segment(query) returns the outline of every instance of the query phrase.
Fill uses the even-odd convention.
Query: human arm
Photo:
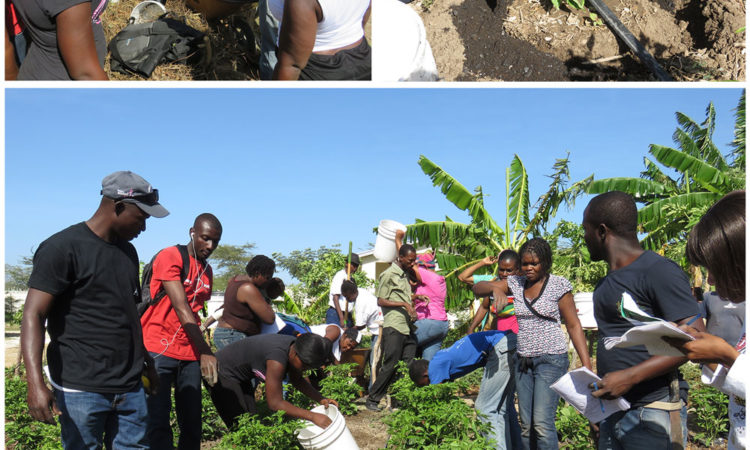
[[[15,50],[14,46],[11,42],[9,34],[6,27],[5,34],[5,80],[16,80],[18,73],[18,67],[16,63]],[[6,20],[10,20],[7,17]]]
[[[560,314],[564,321],[569,335],[575,349],[583,366],[591,370],[593,370],[583,329],[577,314],[573,296],[570,292],[566,292],[558,302],[558,306]]]
[[[496,280],[492,281],[482,281],[478,283],[474,284],[472,290],[477,297],[483,297],[491,295],[495,295],[494,294],[496,290],[504,294],[508,291],[508,287],[507,280]]]
[[[727,368],[731,368],[737,358],[740,354],[735,347],[727,343],[724,339],[706,332],[701,332],[694,328],[688,325],[683,325],[678,327],[696,339],[689,341],[674,339],[666,339],[670,344],[684,353],[688,359],[695,362],[704,363],[715,363],[720,364]]]
[[[306,65],[314,47],[318,23],[322,18],[322,12],[316,0],[285,0],[279,38],[278,61],[274,69],[272,80],[298,80],[302,70]]]
[[[614,399],[627,393],[633,386],[642,382],[668,373],[674,370],[688,360],[684,357],[660,356],[652,356],[646,360],[634,366],[621,370],[607,373],[597,384],[598,389],[592,393],[595,397],[600,397],[608,399]],[[686,324],[690,320],[690,316],[679,321],[678,325]],[[703,325],[702,321],[698,321],[701,328],[706,329]]]
[[[203,322],[200,328],[202,332],[205,332],[213,323],[218,321],[223,315],[224,309],[224,305],[222,305],[211,315]]]
[[[489,311],[490,302],[489,297],[484,297],[467,330],[466,335],[472,334],[479,325]]]
[[[188,303],[182,282],[178,280],[164,280],[162,283],[164,289],[171,302],[173,308],[182,327],[191,343],[196,349],[199,355],[201,371],[202,375],[211,386],[215,384],[218,378],[218,364],[217,360],[203,336],[194,314]]]
[[[237,301],[244,304],[264,323],[269,325],[275,322],[276,316],[269,302],[266,301],[263,295],[257,287],[251,283],[245,283],[238,289],[236,297]]]
[[[412,320],[416,320],[417,315],[415,310],[414,310],[413,306],[408,303],[399,301],[393,301],[383,298],[378,297],[378,306],[383,307],[391,307],[395,308],[402,307],[406,310]]]
[[[62,59],[71,78],[75,80],[108,80],[107,76],[100,64],[97,53],[91,19],[92,11],[92,2],[85,2],[73,6],[61,12],[55,17],[57,32],[58,45]]]
[[[54,295],[32,288],[28,292],[24,308],[21,329],[21,347],[26,367],[26,375],[28,387],[27,394],[27,401],[30,415],[36,420],[52,424],[56,423],[53,416],[62,414],[57,406],[53,393],[45,384],[42,373],[42,356],[44,345],[45,322],[49,311],[54,299]]]
[[[339,300],[341,296],[340,294],[334,294],[333,297],[333,302],[336,313],[339,319],[340,326],[344,327],[345,325],[346,327],[346,321],[344,317],[344,313],[342,311],[340,305]]]
[[[283,399],[282,391],[283,393],[282,383],[285,373],[285,368],[280,362],[273,360],[267,360],[266,365],[266,385],[265,383],[266,397],[269,408],[273,411],[281,410],[291,417],[310,421],[321,428],[325,428],[331,423],[331,419],[325,415],[300,408]],[[327,406],[330,404],[339,405],[335,400],[325,398],[306,380],[299,371],[291,369],[288,371],[290,383],[302,393],[314,401]]]
[[[474,264],[468,267],[464,270],[458,275],[458,280],[462,282],[470,285],[474,284],[473,274],[477,270],[482,267],[483,267],[497,263],[497,257],[493,256],[488,256]]]

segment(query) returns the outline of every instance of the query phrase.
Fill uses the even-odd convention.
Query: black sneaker
[[[378,405],[379,402],[373,401],[368,398],[366,401],[366,408],[371,411],[379,411],[381,410]]]

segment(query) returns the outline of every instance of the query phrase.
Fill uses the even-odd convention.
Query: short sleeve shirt
[[[343,333],[343,329],[339,326],[335,324],[322,324],[320,325],[313,325],[309,327],[312,333],[320,336],[326,339],[326,334],[328,326],[334,326],[339,328],[339,337],[333,342],[331,347],[333,355],[336,361],[341,361],[340,338]]]
[[[515,300],[514,296],[510,296],[509,301],[514,303],[508,305],[503,309],[502,314],[497,316],[496,329],[502,331],[511,331],[517,334],[518,332],[518,323],[515,314]],[[473,280],[474,284],[484,281],[492,281],[498,278],[493,275],[473,275]]]
[[[358,327],[366,325],[372,334],[377,335],[379,331],[379,326],[378,322],[383,322],[383,314],[381,309],[377,304],[377,298],[371,293],[363,289],[359,289],[357,300],[355,303],[355,325]]]
[[[406,274],[396,262],[395,262],[380,275],[376,292],[376,297],[381,298],[395,302],[403,302],[411,305],[411,288]],[[400,333],[406,335],[410,335],[412,325],[411,320],[405,308],[401,307],[382,307],[384,318],[384,328],[388,327],[393,328]]]
[[[83,221],[56,234],[41,243],[34,256],[32,272],[28,287],[53,295],[54,299],[48,314],[47,330],[51,339],[46,353],[52,380],[64,388],[100,393],[123,393],[135,388],[140,381],[144,358],[141,328],[136,309],[140,291],[137,253],[132,244],[122,241],[112,243],[102,240]]]
[[[245,338],[234,342],[219,350],[216,354],[220,377],[233,380],[240,383],[247,383],[254,378],[265,382],[267,370],[267,361],[272,360],[281,363],[286,370],[289,358],[289,349],[296,339],[292,336],[277,334],[262,334]]]
[[[446,296],[446,282],[444,277],[430,270],[420,267],[416,267],[422,279],[422,283],[418,284],[414,294],[425,295],[431,300],[426,304],[420,301],[416,302],[417,306],[415,308],[419,320],[426,319],[445,321],[447,317],[444,304]]]
[[[92,12],[91,24],[99,63],[103,67],[105,57],[107,52],[106,41],[101,23],[100,16],[107,6],[107,0],[96,0],[88,2],[84,0],[14,0],[14,4],[21,18],[30,39],[28,52],[19,70],[18,80],[71,80],[70,76],[63,61],[58,44],[56,17],[64,11],[82,3],[90,3]]]
[[[180,281],[186,294],[186,298],[197,323],[201,324],[198,312],[202,309],[205,302],[210,299],[212,287],[212,275],[211,268],[197,260],[193,256],[189,256],[190,267],[185,280],[181,280],[182,258],[177,247],[173,246],[164,249],[157,254],[152,266],[153,273],[150,285],[151,292],[155,293],[162,289],[163,281]],[[199,355],[182,327],[169,297],[165,296],[159,303],[147,309],[141,319],[144,337],[144,343],[148,351],[162,354],[175,359],[190,361],[195,361],[199,359]]]
[[[335,274],[331,282],[329,292],[329,307],[335,308],[334,301],[333,299],[334,295],[339,295],[339,307],[342,312],[347,308],[347,302],[345,297],[341,293],[341,288],[342,284],[346,279],[346,270],[342,269]],[[348,307],[348,311],[351,312],[354,307],[354,303],[349,303]]]
[[[637,259],[627,266],[611,272],[598,283],[593,294],[594,314],[597,323],[600,341],[597,350],[597,371],[600,376],[637,365],[651,357],[644,346],[606,349],[602,342],[605,337],[620,337],[634,325],[620,316],[617,305],[626,291],[643,311],[653,316],[674,322],[696,315],[698,311],[698,304],[692,294],[687,276],[676,263],[651,251],[645,251]],[[669,376],[663,375],[635,385],[624,397],[635,407],[663,399],[668,394]],[[682,387],[687,388],[686,383],[682,382]]]
[[[511,276],[507,278],[508,285],[515,298],[515,313],[519,328],[517,350],[519,355],[526,357],[534,357],[546,354],[561,354],[567,352],[567,341],[560,325],[560,315],[558,302],[565,294],[571,292],[573,286],[567,279],[554,275],[548,275],[538,299],[526,299],[534,310],[541,315],[553,319],[554,321],[546,320],[539,317],[528,308],[524,299],[525,276]]]

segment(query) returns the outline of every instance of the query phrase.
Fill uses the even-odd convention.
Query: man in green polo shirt
[[[366,403],[367,409],[375,411],[379,410],[378,403],[386,393],[389,386],[395,379],[397,362],[403,360],[408,364],[415,358],[417,345],[413,322],[416,318],[416,313],[412,305],[412,300],[416,297],[412,293],[407,272],[413,272],[416,259],[416,251],[414,247],[408,244],[403,244],[398,251],[398,259],[379,276],[376,295],[384,317],[383,332],[380,338],[383,357],[382,362],[375,381],[370,389]]]

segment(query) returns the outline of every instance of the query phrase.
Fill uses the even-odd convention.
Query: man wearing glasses
[[[214,214],[204,213],[196,217],[193,225],[189,230],[190,240],[187,245],[167,247],[158,253],[152,262],[152,275],[149,286],[152,299],[162,290],[166,295],[146,310],[141,319],[145,347],[154,359],[160,387],[158,391],[148,396],[148,440],[152,449],[173,449],[173,439],[170,421],[172,386],[174,386],[176,411],[180,431],[178,449],[199,449],[201,438],[201,374],[205,377],[210,386],[215,384],[218,376],[217,360],[201,333],[198,313],[211,296],[213,276],[207,259],[217,247],[222,234],[222,226]]]
[[[100,205],[90,219],[64,229],[45,240],[36,251],[22,320],[21,345],[27,370],[29,412],[34,419],[49,423],[55,423],[54,415],[60,415],[63,448],[101,448],[103,443],[109,448],[148,448],[145,423],[147,415],[146,400],[141,378],[145,363],[151,381],[157,383],[152,360],[145,351],[136,306],[140,291],[138,255],[130,241],[146,230],[145,223],[150,216],[165,217],[169,212],[158,203],[158,193],[146,180],[129,171],[120,171],[103,178]],[[48,375],[53,391],[47,388],[42,374],[45,322],[51,339],[47,349]]]

